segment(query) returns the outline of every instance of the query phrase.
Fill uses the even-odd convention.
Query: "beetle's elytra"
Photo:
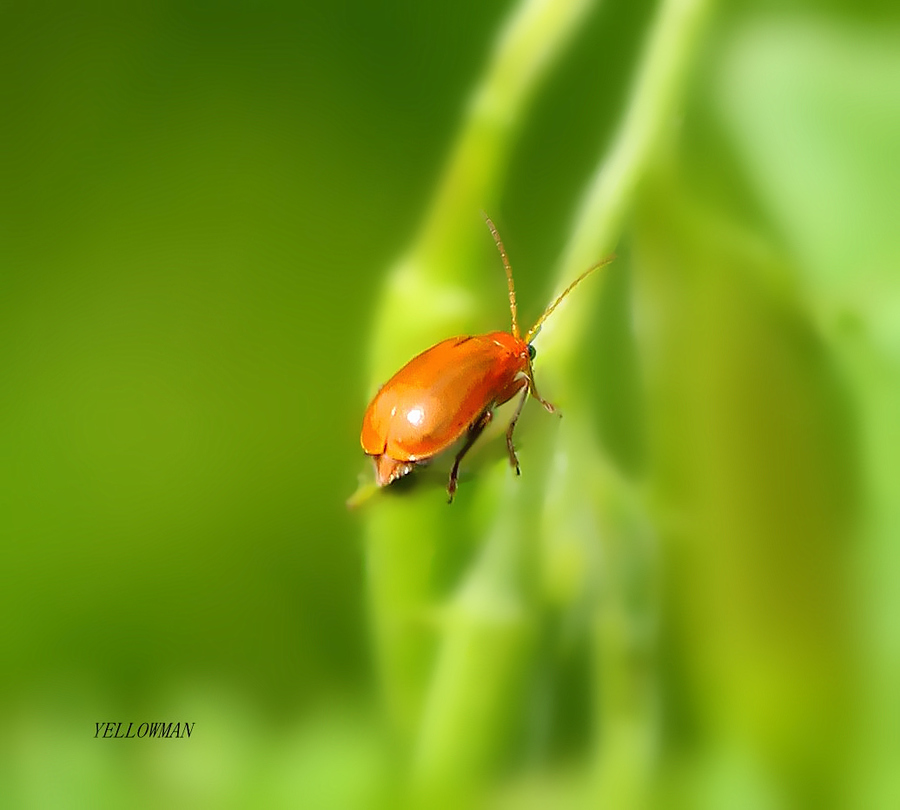
[[[448,502],[452,502],[456,489],[460,462],[492,419],[494,408],[522,393],[506,432],[509,461],[519,475],[519,465],[512,438],[515,425],[530,392],[551,414],[555,407],[540,396],[535,386],[532,363],[536,354],[532,342],[546,319],[573,288],[593,271],[612,261],[612,256],[590,268],[573,281],[546,310],[522,339],[518,329],[516,300],[511,266],[500,237],[492,221],[486,217],[487,224],[500,252],[507,278],[511,316],[511,332],[498,331],[476,336],[457,336],[442,341],[413,358],[382,386],[369,405],[364,416],[360,439],[363,450],[373,459],[378,486],[386,486],[448,448],[465,435],[462,447],[456,455],[448,481]]]

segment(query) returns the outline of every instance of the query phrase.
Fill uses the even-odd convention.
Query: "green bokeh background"
[[[372,586],[372,532],[383,525],[415,542],[421,504],[445,506],[439,474],[350,513],[344,504],[365,471],[357,434],[372,378],[386,272],[411,243],[430,205],[471,94],[511,3],[152,3],[5,4],[0,11],[0,591],[0,806],[390,806],[409,797],[417,735],[395,711],[396,692]],[[608,736],[589,680],[615,681],[584,640],[577,599],[553,615],[577,638],[563,663],[538,649],[525,665],[558,680],[532,745],[485,742],[500,752],[475,765],[463,798],[498,806],[609,806],[898,807],[900,621],[900,287],[896,192],[900,184],[900,18],[888,3],[724,3],[705,24],[672,116],[622,213],[618,257],[592,307],[590,335],[572,366],[606,466],[628,489],[646,544],[613,569],[641,661],[633,669],[650,683],[635,714],[636,734],[651,750],[635,758]],[[514,260],[522,320],[530,324],[553,294],[553,275],[588,179],[622,118],[657,6],[609,1],[590,11],[539,84],[492,199],[485,200]],[[445,522],[455,539],[406,576],[429,580],[435,611],[470,568],[496,508],[493,480],[510,475],[496,437],[476,459]],[[478,304],[465,328],[505,328],[508,315],[499,261],[476,206],[459,226],[479,248],[461,275]],[[95,722],[195,721],[190,741],[94,740]],[[524,482],[547,447],[554,435],[532,403],[519,430]],[[535,703],[527,695],[495,721],[514,737]],[[554,400],[554,370],[536,366],[543,396]]]

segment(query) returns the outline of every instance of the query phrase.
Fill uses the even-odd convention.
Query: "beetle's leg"
[[[535,386],[533,376],[529,380],[529,386],[532,396],[540,402],[543,407],[550,413],[559,413],[555,406],[541,397]]]
[[[523,388],[523,392],[512,418],[509,424],[506,435],[507,447],[511,465],[515,468],[517,475],[520,475],[520,470],[518,460],[512,440],[512,436],[514,429],[529,393],[529,388],[527,385]]]
[[[491,410],[485,410],[469,428],[467,438],[465,443],[456,457],[450,475],[447,489],[448,493],[448,503],[452,503],[457,486],[458,471],[461,460],[484,430],[490,422],[493,415]]]

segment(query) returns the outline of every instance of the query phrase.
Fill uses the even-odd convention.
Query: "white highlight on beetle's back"
[[[417,407],[409,410],[406,415],[407,421],[412,425],[417,427],[422,423],[424,416],[423,408]]]

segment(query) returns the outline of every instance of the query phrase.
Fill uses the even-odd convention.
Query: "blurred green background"
[[[900,807],[900,239],[896,234],[900,149],[900,14],[887,2],[737,2],[702,11],[659,127],[609,228],[619,257],[593,291],[579,290],[590,316],[572,361],[555,365],[537,340],[539,390],[567,413],[558,425],[531,402],[517,430],[523,477],[514,481],[497,434],[472,456],[453,507],[444,505],[444,467],[348,512],[344,503],[368,469],[357,436],[368,394],[398,364],[426,346],[416,329],[504,329],[509,319],[500,264],[479,209],[495,217],[515,267],[521,319],[530,324],[551,298],[558,259],[575,229],[584,191],[630,106],[658,12],[655,2],[585,4],[508,127],[509,148],[485,159],[485,196],[443,221],[438,191],[454,176],[447,161],[513,3],[137,2],[126,5],[7,3],[0,10],[0,621],[0,805],[5,807],[432,806],[441,800],[496,807]],[[456,281],[469,299],[442,312],[440,295],[392,310],[388,270],[406,255]],[[191,740],[94,740],[96,722],[194,721]],[[425,249],[429,213],[460,247]]]

